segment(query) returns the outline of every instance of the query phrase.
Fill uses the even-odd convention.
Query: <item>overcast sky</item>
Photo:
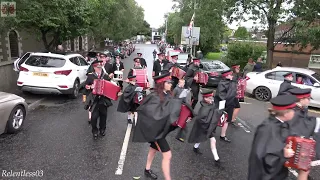
[[[164,24],[164,14],[170,12],[172,12],[172,7],[174,3],[173,4],[172,0],[135,0],[140,6],[144,8],[145,12],[145,20],[149,23],[152,28],[158,28],[162,25]],[[243,22],[242,21],[241,26],[246,26],[244,27],[250,28],[253,26],[253,22],[251,21],[248,22]],[[232,29],[236,29],[238,24],[239,23],[235,22],[230,25],[227,25]],[[190,22],[186,22],[187,25]]]

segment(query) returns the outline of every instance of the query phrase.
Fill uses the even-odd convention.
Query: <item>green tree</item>
[[[236,38],[243,39],[247,39],[249,36],[249,34],[246,28],[244,27],[237,27],[239,28],[235,31],[234,36]]]
[[[305,46],[310,43],[312,45],[316,48],[320,47],[319,46],[319,42],[317,37],[307,37],[305,33],[309,32],[313,35],[319,35],[319,30],[318,26],[312,26],[312,22],[320,18],[319,11],[320,13],[320,1],[316,0],[280,0],[282,1],[274,0],[226,0],[226,8],[225,6],[226,17],[228,17],[231,22],[237,20],[244,19],[244,14],[249,14],[251,15],[249,19],[256,20],[260,20],[262,24],[267,24],[267,38],[268,36],[267,47],[268,52],[267,57],[268,68],[272,67],[273,59],[273,53],[275,45],[279,42],[286,40],[293,43],[301,43]],[[290,19],[289,28],[282,32],[279,37],[275,37],[276,26]],[[292,36],[294,37],[287,38],[290,34],[296,34]]]

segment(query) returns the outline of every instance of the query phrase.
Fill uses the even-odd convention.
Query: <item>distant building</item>
[[[161,41],[162,37],[159,31],[157,30],[159,29],[152,28],[152,36],[151,40],[154,41]]]

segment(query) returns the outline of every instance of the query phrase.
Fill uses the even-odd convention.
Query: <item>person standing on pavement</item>
[[[240,105],[240,101],[237,97],[235,100],[235,105],[233,113],[233,115],[231,123],[233,125],[235,125],[235,122],[238,115],[241,107]],[[233,65],[232,67],[233,73],[233,77],[234,79],[237,83],[238,84],[239,79],[242,77],[240,73],[240,65]]]
[[[262,58],[258,58],[256,64],[254,65],[253,72],[262,72],[263,70]]]
[[[192,96],[192,105],[193,109],[194,109],[198,102],[199,91],[200,89],[200,84],[197,83],[198,78],[197,73],[200,69],[200,59],[193,59],[193,62],[189,67],[186,73],[185,78],[187,87],[191,88]]]
[[[164,180],[171,180],[170,169],[170,165],[172,154],[168,143],[166,137],[170,132],[174,131],[178,127],[172,125],[171,114],[180,113],[181,101],[173,99],[171,93],[171,89],[172,83],[170,73],[165,73],[160,76],[154,77],[155,83],[156,84],[155,91],[147,96],[140,105],[137,110],[138,114],[138,118],[137,123],[134,130],[133,137],[133,142],[149,142],[150,146],[148,154],[147,161],[144,173],[148,177],[153,179],[157,179],[157,175],[151,170],[152,163],[157,151],[161,152],[163,156],[162,161],[162,169],[164,176]],[[172,104],[177,101],[180,103],[180,105]]]
[[[263,123],[258,126],[255,133],[249,158],[249,165],[248,180],[283,180],[287,178],[289,173],[288,168],[284,166],[285,162],[290,158],[294,156],[295,152],[291,149],[290,145],[287,145],[286,142],[287,137],[291,135],[292,129],[291,122],[295,115],[294,109],[298,100],[295,95],[282,95],[274,98],[270,100],[273,108],[269,109],[270,115]],[[309,171],[299,171],[298,180],[307,180],[308,178]]]
[[[234,80],[232,71],[231,70],[227,70],[227,71],[222,72],[222,78],[218,85],[215,96],[214,97],[214,102],[216,107],[219,107],[220,101],[225,101],[225,105],[224,109],[228,114],[228,118],[221,130],[220,140],[224,141],[225,142],[231,142],[231,140],[226,137],[226,133],[228,126],[228,124],[232,122],[233,115],[234,109],[236,105],[237,99],[236,97],[237,93],[237,82]]]
[[[247,74],[248,73],[253,71],[255,63],[252,58],[249,58],[247,65],[244,67],[243,72],[243,73],[244,78]]]
[[[216,146],[216,140],[214,136],[217,125],[218,119],[220,119],[215,117],[215,111],[217,108],[213,102],[213,90],[207,89],[202,89],[201,93],[203,98],[202,102],[200,102],[201,106],[198,112],[198,115],[194,118],[194,122],[195,122],[193,126],[190,134],[188,140],[189,143],[195,143],[193,150],[195,153],[201,155],[202,153],[199,148],[201,142],[203,142],[209,139],[210,139],[211,150],[213,154],[216,165],[220,165],[220,158],[219,158]]]
[[[156,76],[160,76],[162,71],[166,69],[163,68],[166,67],[168,63],[167,59],[166,61],[165,58],[165,53],[161,52],[160,52],[156,55],[158,55],[158,59],[153,63],[153,71],[152,75],[153,77]]]
[[[137,53],[138,57],[139,59],[140,57],[140,62],[142,67],[144,68],[148,67],[147,66],[146,60],[142,57],[142,53]]]
[[[119,55],[117,55],[116,58],[115,62],[112,64],[113,70],[113,74],[115,74],[115,71],[119,71],[124,72],[124,66],[122,61],[121,63],[121,59]],[[122,91],[123,89],[123,81],[118,81],[119,85],[121,89]]]
[[[291,85],[292,79],[293,81],[293,74],[290,72],[287,73],[283,75],[284,79],[284,80],[283,84],[282,82],[279,89],[278,94],[277,96],[286,94],[290,94],[287,92],[291,89],[298,88],[295,86]]]
[[[85,83],[85,88],[90,91],[91,96],[92,95],[93,99],[91,104],[89,104],[89,111],[92,112],[91,122],[93,137],[96,140],[98,137],[98,133],[99,131],[101,136],[105,136],[106,123],[107,117],[107,111],[108,107],[112,106],[112,103],[110,99],[106,97],[102,96],[93,95],[92,94],[93,84],[95,79],[102,79],[110,81],[111,79],[108,75],[103,72],[102,67],[102,61],[94,61],[93,64],[94,72],[89,73],[87,79]],[[97,126],[98,120],[99,118],[99,130]]]

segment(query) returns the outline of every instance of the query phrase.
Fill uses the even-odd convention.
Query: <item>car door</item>
[[[80,71],[81,83],[84,83],[86,81],[87,77],[87,71],[89,67],[89,65],[83,57],[79,56],[80,57],[77,57],[79,61],[80,65]]]

